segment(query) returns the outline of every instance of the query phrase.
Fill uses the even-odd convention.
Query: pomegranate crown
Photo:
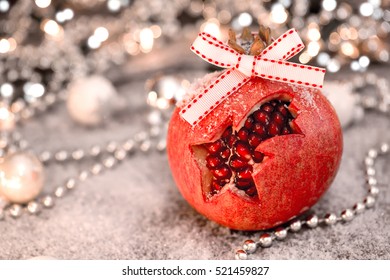
[[[262,25],[260,25],[258,33],[252,34],[249,27],[245,27],[242,31],[241,36],[237,37],[235,31],[229,28],[229,36],[228,45],[239,53],[242,54],[252,55],[255,56],[260,54],[271,42],[271,35],[270,37],[271,32],[270,28],[267,28]]]

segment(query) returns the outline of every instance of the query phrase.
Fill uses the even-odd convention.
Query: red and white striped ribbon
[[[240,54],[228,45],[207,33],[200,33],[190,49],[204,60],[217,66],[228,69],[221,74],[216,81],[211,84],[201,93],[193,99],[181,110],[180,115],[193,126],[197,124],[204,118],[227,97],[236,91],[253,77],[256,76],[271,80],[310,87],[317,88],[322,88],[323,81],[326,69],[288,62],[287,60],[299,53],[304,47],[304,45],[295,29],[291,29],[278,38],[257,56],[253,56]]]

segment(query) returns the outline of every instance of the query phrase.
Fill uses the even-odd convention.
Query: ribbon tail
[[[316,67],[298,64],[279,60],[276,61],[263,58],[259,58],[256,65],[255,70],[255,75],[266,79],[309,87],[320,89],[322,88],[325,73],[325,69]]]
[[[301,51],[305,47],[301,39],[295,29],[290,29],[278,38],[262,52],[260,56],[264,58],[279,60],[287,60],[294,56]]]
[[[197,124],[204,118],[214,109],[220,104],[229,96],[235,92],[242,86],[251,79],[235,69],[231,69],[224,72],[218,77],[216,81],[207,88],[182,109],[180,113],[181,117],[188,122],[193,126]]]

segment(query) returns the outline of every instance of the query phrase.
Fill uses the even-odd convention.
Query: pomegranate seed
[[[260,152],[256,151],[254,151],[252,155],[252,157],[255,163],[259,163],[263,161],[264,157],[264,154]]]
[[[225,129],[220,139],[212,143],[204,145],[208,151],[206,158],[206,165],[214,177],[212,181],[211,190],[212,193],[218,193],[226,184],[230,182],[232,175],[238,189],[244,190],[248,196],[254,196],[258,193],[251,175],[253,168],[249,161],[251,158],[256,163],[261,163],[264,159],[264,154],[255,150],[258,145],[263,141],[271,137],[294,133],[290,125],[290,121],[294,119],[288,109],[289,102],[274,100],[264,103],[264,104],[247,117],[242,128],[238,131],[234,132],[231,125]]]
[[[274,123],[271,123],[269,127],[269,135],[271,136],[275,136],[280,134],[280,130],[278,126]]]
[[[228,136],[232,135],[232,127],[228,127],[224,132],[222,135],[222,138],[226,139]]]
[[[262,137],[256,134],[250,134],[249,137],[248,142],[251,147],[256,148],[262,141]]]
[[[262,110],[268,113],[272,113],[274,111],[274,107],[269,103],[265,103],[265,104],[261,106],[261,110]]]
[[[269,115],[265,112],[261,111],[257,110],[259,111],[255,111],[253,115],[255,120],[263,124],[268,125],[269,121]]]
[[[276,111],[280,112],[282,115],[282,116],[286,117],[289,113],[287,109],[284,104],[278,104],[276,107]]]
[[[229,167],[225,164],[223,164],[223,165],[217,168],[218,169],[211,170],[212,173],[215,178],[219,180],[228,179],[230,179],[232,172]]]
[[[234,135],[230,135],[226,138],[226,142],[229,147],[232,147],[235,143],[237,141],[237,137]]]
[[[237,188],[242,189],[240,190],[245,190],[249,188],[254,184],[252,180],[236,180],[235,184]]]
[[[237,134],[238,138],[242,141],[247,141],[248,139],[249,132],[248,129],[247,129],[244,127],[240,129]]]
[[[230,161],[229,163],[232,169],[237,170],[247,167],[248,167],[248,163],[244,160],[235,155],[230,159]]]
[[[219,191],[222,189],[223,185],[220,185],[218,182],[214,181],[213,180],[212,187],[213,190],[218,192]]]
[[[249,180],[253,177],[251,176],[252,170],[252,168],[251,167],[240,171],[237,171],[236,176],[238,179]]]
[[[208,168],[212,169],[217,167],[221,165],[223,162],[221,158],[217,156],[213,155],[208,155],[206,158],[206,160],[207,164],[206,164]]]
[[[255,123],[253,127],[253,132],[260,136],[261,136],[265,137],[267,133],[267,132],[264,125],[263,125],[259,123]]]
[[[222,140],[218,140],[214,142],[210,144],[209,144],[207,148],[208,150],[211,154],[215,154],[219,152],[222,148],[223,147],[224,147],[223,141]]]
[[[250,188],[245,191],[247,195],[252,197],[252,196],[256,195],[257,191],[255,187],[256,186],[254,186]]]
[[[235,145],[235,152],[240,158],[245,159],[248,161],[251,159],[251,153],[250,149],[245,142],[238,141]]]
[[[291,129],[289,127],[285,127],[282,129],[282,133],[280,134],[284,135],[291,134]]]
[[[272,118],[272,122],[279,126],[283,125],[285,121],[285,119],[281,113],[279,112],[275,112],[274,114],[273,112]]]
[[[220,157],[224,160],[226,161],[230,156],[230,149],[226,147],[224,148],[220,151]]]
[[[251,129],[253,124],[254,124],[254,120],[252,116],[249,116],[246,120],[244,126],[246,128],[250,130]]]

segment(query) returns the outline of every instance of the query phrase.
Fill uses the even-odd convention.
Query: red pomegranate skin
[[[337,173],[342,153],[342,133],[338,118],[332,106],[319,90],[277,82],[255,77],[230,96],[194,128],[179,115],[180,108],[176,108],[171,119],[168,132],[167,145],[168,158],[172,173],[177,186],[184,197],[197,211],[209,219],[229,228],[239,230],[263,230],[282,224],[308,209],[315,204],[329,187]],[[288,109],[295,118],[290,124],[294,130],[293,134],[272,137],[262,142],[256,149],[265,155],[264,161],[253,165],[252,177],[257,189],[257,196],[251,197],[236,189],[232,184],[224,186],[221,191],[215,194],[210,191],[210,173],[205,162],[205,149],[199,148],[220,138],[227,127],[232,125],[234,130],[238,130],[249,114],[263,103],[277,99],[291,102]]]

